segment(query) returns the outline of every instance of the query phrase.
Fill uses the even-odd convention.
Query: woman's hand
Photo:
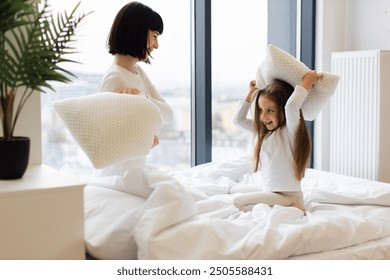
[[[249,90],[245,98],[245,101],[249,103],[251,102],[254,92],[257,90],[256,83],[256,81],[255,80],[251,80],[249,83]]]
[[[138,95],[140,92],[140,90],[136,88],[126,88],[119,90],[115,91],[115,93],[126,94]]]
[[[316,82],[317,82],[323,77],[323,73],[318,73],[314,70],[311,70],[305,74],[302,81],[300,85],[306,89],[308,92],[312,87]]]
[[[153,148],[159,144],[159,140],[158,136],[155,135],[153,140],[153,144],[151,148]]]

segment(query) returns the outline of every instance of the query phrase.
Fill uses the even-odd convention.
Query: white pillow
[[[95,168],[102,168],[127,159],[140,156],[146,156],[152,147],[154,135],[157,135],[163,124],[161,115],[159,109],[144,96],[140,95],[122,94],[107,92],[101,92],[81,97],[69,98],[55,102],[54,107],[58,114],[65,124],[74,138],[81,148],[86,154]]]
[[[145,199],[128,193],[100,187],[96,187],[92,185],[87,185],[84,189],[84,237],[86,245],[86,250],[88,254],[98,259],[137,259],[137,246],[133,236],[133,231],[136,224],[137,215],[145,203]]]
[[[256,86],[259,88],[263,88],[275,79],[280,79],[290,84],[294,87],[302,82],[303,77],[310,69],[303,63],[288,53],[271,44],[267,47],[267,53],[265,59],[258,69],[256,77]],[[302,112],[305,120],[313,121],[329,100],[336,90],[340,77],[330,73],[322,72],[324,73],[323,78],[314,85],[310,91],[307,98],[302,106]]]

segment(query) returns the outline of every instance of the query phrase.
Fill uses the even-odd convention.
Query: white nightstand
[[[0,259],[14,260],[19,259],[38,259],[42,260],[57,259],[85,259],[83,193],[84,183],[71,176],[44,165],[31,165],[27,170],[23,178],[16,180],[0,180]]]

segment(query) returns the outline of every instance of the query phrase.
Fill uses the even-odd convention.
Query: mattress
[[[252,212],[240,212],[231,201],[237,193],[254,189],[259,176],[248,173],[250,160],[244,157],[236,160],[207,163],[186,170],[164,171],[155,169],[151,172],[145,172],[148,185],[154,191],[146,198],[100,185],[88,184],[85,190],[85,241],[88,255],[100,259],[183,259],[188,260],[223,259],[390,259],[390,184],[351,177],[313,169],[308,169],[302,183],[307,215],[292,207],[270,206],[262,204],[256,205]]]

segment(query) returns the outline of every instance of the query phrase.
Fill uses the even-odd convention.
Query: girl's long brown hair
[[[285,117],[285,106],[294,89],[291,85],[283,81],[275,79],[275,80],[264,88],[259,90],[254,96],[252,102],[254,102],[254,113],[255,143],[253,159],[254,163],[253,171],[257,171],[260,164],[260,152],[264,139],[268,133],[272,133],[272,131],[268,130],[260,119],[260,110],[258,103],[260,96],[264,96],[273,101],[277,106],[279,126],[278,129],[286,124]],[[293,166],[294,174],[297,180],[301,180],[304,176],[310,157],[311,145],[309,136],[302,112],[300,112],[300,116],[299,125],[296,134],[292,153],[293,157]]]

